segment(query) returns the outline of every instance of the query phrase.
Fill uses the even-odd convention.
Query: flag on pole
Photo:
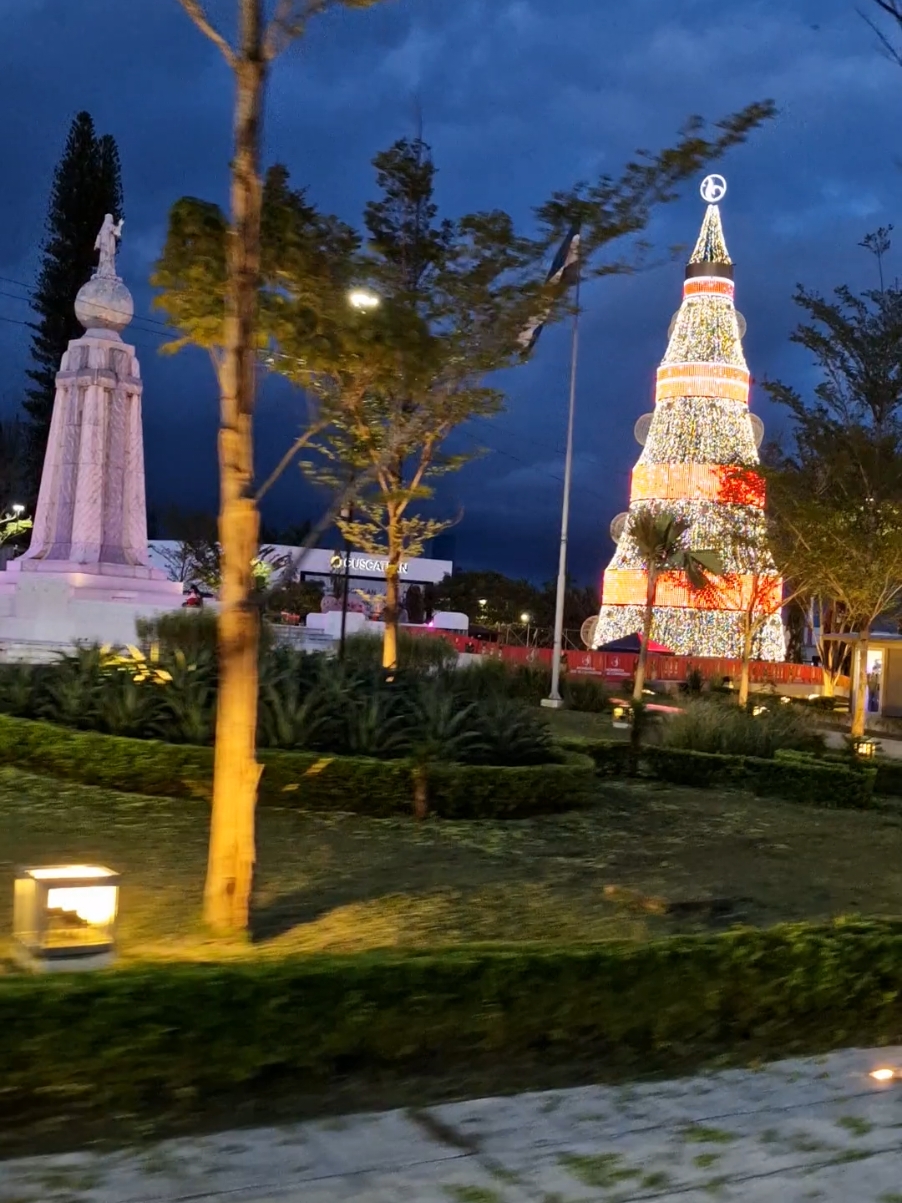
[[[579,273],[580,247],[580,224],[575,222],[571,227],[556,255],[545,282],[547,288],[556,288],[564,291],[576,283]],[[546,323],[551,305],[544,307],[542,313],[532,318],[518,337],[518,342],[524,355],[528,355],[536,344]]]

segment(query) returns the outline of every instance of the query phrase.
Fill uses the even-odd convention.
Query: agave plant
[[[26,664],[17,664],[4,667],[0,673],[0,709],[4,713],[19,717],[34,717],[38,702],[39,678],[33,666]]]
[[[421,689],[412,709],[411,724],[410,756],[413,763],[414,814],[417,819],[424,819],[428,812],[428,785],[430,764],[444,760],[468,761],[479,758],[487,749],[479,721],[477,703],[462,704],[436,682],[432,686]]]
[[[95,721],[102,730],[113,735],[145,738],[151,733],[160,702],[159,686],[145,678],[140,679],[127,670],[121,670],[106,675],[95,697]]]
[[[209,650],[200,650],[192,660],[183,650],[176,650],[164,661],[169,680],[159,691],[159,705],[154,722],[156,734],[173,742],[205,745],[212,741],[215,722],[215,693],[216,671],[215,654]]]
[[[268,682],[261,691],[258,722],[258,740],[265,746],[287,749],[303,748],[313,749],[327,744],[329,735],[335,733],[338,717],[331,698],[320,688],[311,688],[297,675],[287,675],[280,680]]]
[[[526,706],[516,699],[499,698],[490,699],[479,708],[479,721],[482,738],[481,750],[478,755],[469,757],[471,763],[487,763],[513,766],[546,763],[554,759],[551,729]]]
[[[348,709],[345,726],[345,739],[347,751],[353,755],[387,758],[396,758],[405,755],[410,746],[409,716],[397,698],[389,690],[357,699]]]
[[[101,686],[103,671],[103,653],[99,645],[76,647],[73,651],[64,653],[47,677],[36,708],[39,716],[53,722],[76,727],[90,727],[96,720],[96,701]]]

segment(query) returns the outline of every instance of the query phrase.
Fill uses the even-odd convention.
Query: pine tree
[[[26,433],[26,495],[32,502],[37,495],[53,407],[56,374],[69,341],[83,332],[73,310],[76,293],[89,278],[96,263],[94,243],[106,212],[118,220],[122,217],[123,201],[119,155],[115,140],[109,135],[97,136],[91,115],[83,110],[73,119],[64,151],[55,171],[48,210],[43,261],[32,304],[40,319],[33,327],[31,382],[24,405],[28,418]]]
[[[757,430],[748,406],[750,378],[742,347],[744,323],[734,307],[733,265],[725,244],[718,205],[710,203],[686,271],[682,304],[673,321],[667,349],[657,374],[655,413],[637,422],[636,435],[644,448],[632,475],[630,511],[611,524],[618,550],[604,576],[602,603],[593,643],[597,647],[642,629],[649,594],[648,565],[634,537],[638,516],[667,514],[684,524],[685,547],[706,547],[719,556],[724,570],[716,588],[694,591],[685,571],[664,569],[656,582],[650,636],[678,654],[741,658],[744,623],[749,614],[760,628],[760,657],[766,660],[784,660],[785,651],[780,609],[782,582],[766,546],[764,482],[758,470]],[[759,600],[749,608],[752,589]]]

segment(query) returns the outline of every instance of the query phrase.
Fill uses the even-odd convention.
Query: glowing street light
[[[381,299],[378,294],[370,290],[361,288],[350,291],[348,295],[348,301],[353,308],[363,311],[375,309],[381,304]]]
[[[12,504],[12,512],[15,517],[19,517],[23,513],[25,509],[24,505],[20,503]]]
[[[39,971],[63,970],[70,971],[105,967],[113,960],[119,891],[119,875],[108,868],[94,865],[61,865],[57,866],[24,868],[17,872],[14,885],[13,928],[16,958],[27,967]]]

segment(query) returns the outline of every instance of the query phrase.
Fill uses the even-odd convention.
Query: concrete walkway
[[[849,1051],[819,1059],[784,1062],[760,1071],[733,1071],[686,1080],[625,1087],[594,1087],[481,1101],[164,1142],[139,1151],[24,1159],[0,1164],[1,1203],[201,1203],[403,1203],[624,1203],[650,1199],[685,1203],[740,1200],[750,1203],[902,1203],[902,1082],[876,1083],[868,1072],[879,1066],[902,1067],[902,1048],[872,1052]]]
[[[885,736],[878,732],[868,731],[866,735],[878,743],[878,755],[887,758],[902,758],[902,740]],[[832,730],[827,730],[823,732],[826,738],[827,748],[843,750],[848,747],[848,733]]]

